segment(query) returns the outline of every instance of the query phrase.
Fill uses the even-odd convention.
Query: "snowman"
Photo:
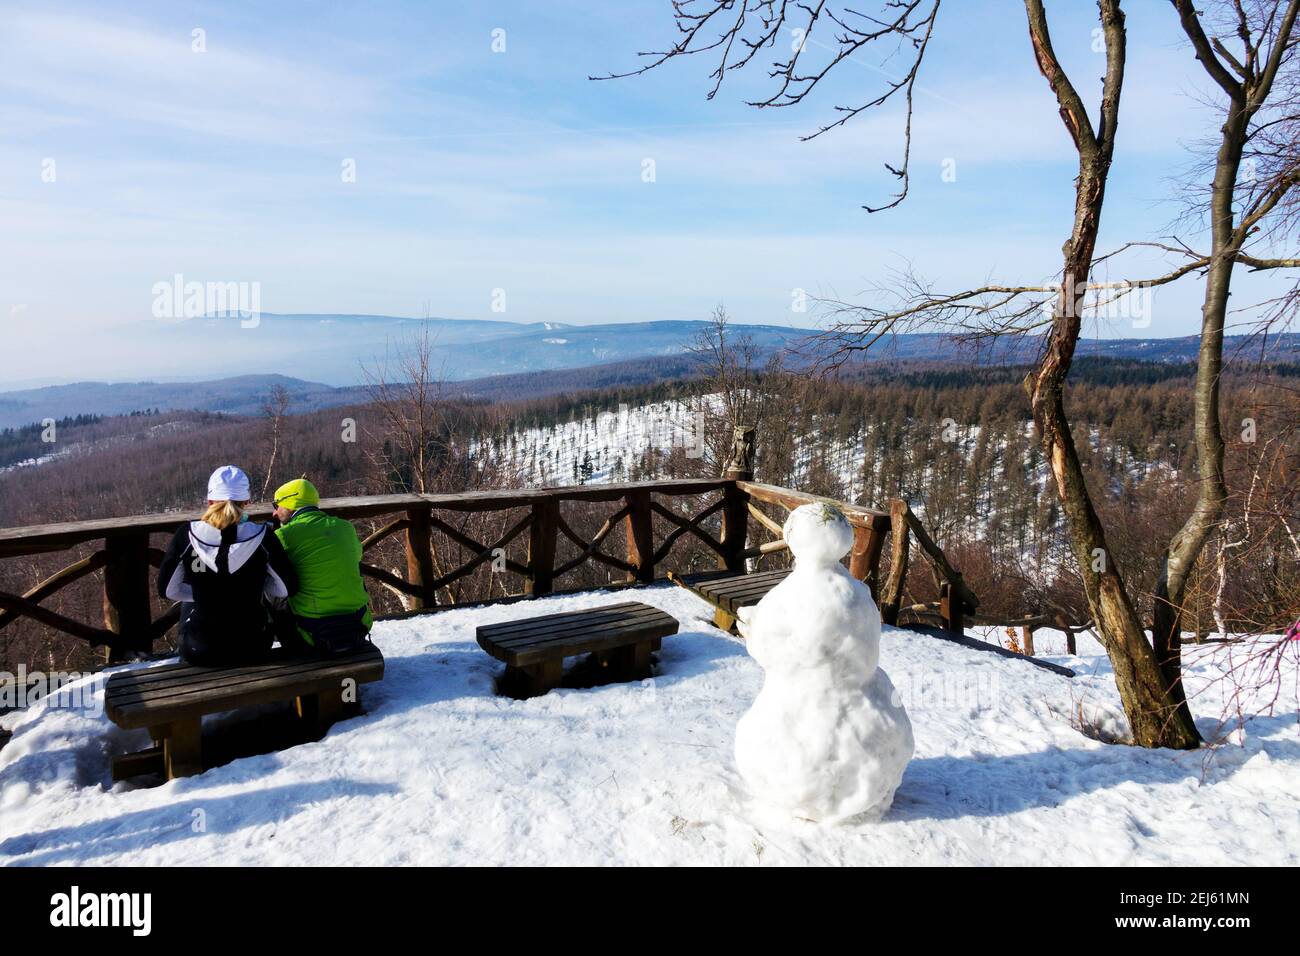
[[[737,622],[752,657],[765,669],[762,691],[737,725],[735,751],[739,771],[758,800],[802,818],[836,824],[851,818],[879,819],[889,807],[915,746],[910,722],[887,674],[878,667],[881,617],[868,588],[849,574],[839,561],[853,545],[853,529],[841,511],[828,504],[808,504],[793,510],[784,527],[784,537],[795,558],[794,571],[754,606],[742,609]]]

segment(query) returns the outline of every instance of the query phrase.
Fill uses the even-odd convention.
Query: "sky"
[[[0,347],[33,370],[48,363],[93,378],[92,333],[155,317],[158,282],[256,283],[262,312],[358,313],[585,323],[704,318],[722,302],[736,321],[814,325],[818,311],[798,311],[799,294],[862,301],[908,264],[939,288],[1051,279],[1070,227],[1076,158],[1045,83],[1034,66],[1020,0],[947,0],[917,88],[910,197],[897,209],[871,214],[861,207],[888,201],[895,185],[882,164],[900,161],[902,112],[891,106],[808,143],[799,139],[834,117],[834,107],[877,95],[901,61],[865,55],[840,65],[817,93],[795,108],[756,110],[744,102],[772,90],[763,68],[734,73],[710,101],[709,56],[677,61],[640,77],[592,83],[587,77],[634,68],[638,51],[661,48],[675,37],[668,0],[513,2],[42,2],[7,1],[0,16]],[[1172,234],[1185,177],[1217,126],[1210,85],[1180,35],[1171,6],[1159,0],[1130,0],[1128,73],[1119,139],[1103,221],[1102,249]],[[1049,2],[1057,51],[1091,103],[1098,98],[1104,56],[1094,49],[1095,4]],[[1140,321],[1123,316],[1096,323],[1092,335],[1151,337],[1194,334],[1202,288],[1195,279],[1159,291]],[[1155,274],[1162,263],[1144,254],[1126,259],[1109,277]],[[1244,281],[1241,301],[1268,286]]]

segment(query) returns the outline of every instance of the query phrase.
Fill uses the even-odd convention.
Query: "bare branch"
[[[719,55],[706,99],[713,99],[729,72],[745,69],[762,49],[776,50],[782,31],[790,31],[791,54],[770,64],[768,76],[777,83],[772,93],[746,103],[758,109],[789,107],[802,103],[832,71],[845,62],[863,63],[860,56],[892,42],[893,49],[879,58],[885,60],[900,48],[910,51],[908,66],[901,76],[889,76],[883,91],[857,104],[835,106],[836,117],[800,139],[805,142],[844,125],[865,111],[880,107],[901,94],[905,107],[902,159],[898,164],[884,163],[886,169],[901,185],[888,203],[862,207],[873,213],[898,206],[908,194],[915,84],[936,23],[941,0],[882,0],[882,12],[875,16],[819,0],[672,0],[673,17],[678,33],[678,41],[666,50],[638,53],[650,61],[633,70],[589,77],[592,81],[622,78],[648,73],[672,59],[713,52]],[[827,54],[821,61],[804,64],[818,53]]]

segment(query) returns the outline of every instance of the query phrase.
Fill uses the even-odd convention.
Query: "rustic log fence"
[[[503,597],[536,597],[553,593],[576,568],[595,562],[622,576],[623,585],[652,584],[683,539],[692,539],[713,555],[718,568],[737,572],[788,549],[780,534],[785,512],[806,503],[825,502],[839,506],[855,529],[855,541],[848,561],[851,574],[867,583],[881,603],[886,622],[896,624],[906,574],[909,531],[945,580],[938,612],[945,628],[960,632],[964,619],[979,603],[906,505],[887,513],[750,480],[748,460],[737,459],[723,477],[445,494],[398,494],[322,500],[321,508],[348,520],[388,520],[363,537],[362,574],[403,597],[409,614],[452,604],[452,585],[490,563],[492,574],[510,577],[515,587],[502,586]],[[147,653],[179,620],[177,604],[153,616],[153,574],[163,556],[150,537],[172,534],[177,526],[198,514],[171,513],[0,529],[0,559],[63,551],[98,542],[97,549],[18,595],[0,590],[0,628],[23,617],[106,649],[112,661]],[[103,571],[103,623],[90,625],[44,606],[40,603],[71,583]],[[378,545],[397,534],[403,537],[404,575],[366,560]],[[612,508],[592,536],[580,533],[565,512],[574,503]],[[503,532],[480,540],[452,523],[457,514],[499,515]],[[433,543],[435,532],[456,543],[468,557],[453,568],[440,569]],[[883,586],[879,580],[880,557],[892,524],[895,530],[889,576]],[[738,449],[752,455],[752,433],[737,432]],[[750,544],[750,526],[764,530],[773,540]],[[610,542],[620,528],[625,546],[621,553],[610,553]],[[269,515],[268,506],[255,506],[248,510],[254,519]],[[560,544],[574,552],[562,560]]]
[[[895,498],[890,504],[889,523],[894,529],[888,578],[880,599],[882,618],[886,624],[897,625],[905,611],[915,619],[937,618],[945,629],[958,634],[964,633],[966,616],[977,612],[979,605],[978,597],[965,585],[961,574],[932,539],[917,516],[905,501]],[[931,604],[917,604],[901,607],[909,564],[910,537],[914,537],[920,553],[931,565],[940,581],[939,601]]]

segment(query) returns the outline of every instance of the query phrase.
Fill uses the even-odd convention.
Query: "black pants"
[[[291,611],[287,610],[273,610],[271,614],[274,633],[283,652],[291,656],[319,656],[315,647],[308,643],[299,632],[295,615]]]
[[[298,618],[286,609],[273,611],[274,630],[282,648],[288,653],[297,656],[329,657],[361,648],[368,642],[368,630],[363,619],[367,609],[363,607],[354,613],[336,615],[323,618]],[[312,643],[303,637],[304,630],[311,635]]]
[[[269,620],[259,613],[239,619],[205,618],[197,614],[192,603],[187,602],[182,605],[178,653],[181,659],[188,664],[210,667],[226,667],[262,663],[267,659],[272,648],[273,636]]]

